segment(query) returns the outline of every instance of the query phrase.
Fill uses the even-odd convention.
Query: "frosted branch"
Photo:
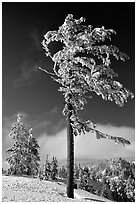
[[[55,75],[55,74],[47,71],[47,70],[40,67],[39,68],[39,69],[47,73],[47,74],[54,75]]]

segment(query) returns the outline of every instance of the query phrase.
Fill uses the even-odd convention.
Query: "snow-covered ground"
[[[43,202],[41,201],[50,202],[83,202],[88,201],[92,202],[99,201],[110,201],[106,199],[87,192],[83,190],[77,189],[76,188],[74,192],[75,198],[73,199],[67,198],[66,193],[66,186],[60,182],[61,183],[48,181],[43,180],[41,181],[38,179],[24,177],[6,176],[2,176],[2,201],[5,202],[12,202],[10,201],[19,202]]]

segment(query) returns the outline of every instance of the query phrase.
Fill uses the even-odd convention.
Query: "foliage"
[[[38,150],[39,146],[37,141],[32,135],[32,129],[30,129],[29,132],[28,144],[27,155],[27,159],[29,162],[29,166],[30,174],[35,175],[39,174],[38,173],[39,167],[39,165],[38,161],[40,161],[40,158]]]
[[[109,179],[110,183],[110,188],[112,192],[112,194],[116,201],[127,201],[131,202],[135,201],[135,167],[129,162],[120,158],[110,161],[110,169],[112,172],[113,178]]]
[[[65,166],[63,166],[59,168],[59,173],[58,171],[59,178],[61,178],[66,179],[67,177],[67,171]]]
[[[84,169],[80,169],[80,174],[79,178],[80,176],[79,181],[80,181],[79,184],[79,188],[86,190],[86,191],[90,191],[89,187],[90,187],[89,183],[90,175],[89,168],[87,167],[82,168]]]
[[[128,162],[124,159],[120,158],[115,158],[115,159],[99,161],[97,164],[93,164],[90,166],[83,166],[76,164],[75,163],[74,174],[74,183],[76,188],[80,188],[89,192],[90,192],[99,196],[103,196],[109,199],[109,200],[121,202],[134,202],[135,200],[135,166],[132,162]],[[65,167],[64,166],[60,168],[59,167],[58,176],[60,180],[62,178],[62,182],[66,183],[67,172]]]
[[[98,195],[101,195],[111,200],[117,201],[120,202],[126,202],[124,201],[130,202],[134,202],[135,200],[135,165],[121,158],[115,158],[117,159],[112,159],[104,162],[104,164],[100,162],[90,168],[86,167],[87,171],[88,173],[89,171],[89,176],[86,175],[84,171],[82,172],[81,177],[86,179],[86,181],[81,179],[80,186],[81,188],[89,191]],[[89,183],[88,184],[88,185],[85,184]]]
[[[39,172],[39,177],[40,179],[49,180],[57,180],[59,168],[58,170],[58,162],[56,157],[54,155],[51,162],[47,154],[46,159],[43,170],[41,168]]]
[[[51,166],[51,162],[50,162],[47,154],[46,160],[44,166],[44,172],[43,173],[44,179],[49,180],[51,177],[51,173],[52,169]]]
[[[59,91],[63,92],[65,103],[63,111],[63,115],[67,116],[70,111],[71,113],[71,124],[73,128],[73,132],[75,136],[88,132],[94,132],[97,139],[105,138],[113,140],[118,143],[126,144],[130,144],[130,142],[120,137],[116,137],[105,134],[97,130],[95,125],[90,120],[83,122],[78,116],[78,111],[84,109],[84,106],[87,102],[87,94],[94,92],[98,95],[101,95],[104,100],[114,101],[118,105],[122,107],[127,100],[129,96],[133,99],[133,94],[127,89],[123,87],[121,83],[115,80],[118,75],[110,68],[111,62],[110,57],[112,56],[118,59],[125,61],[129,57],[127,55],[119,51],[119,49],[113,45],[107,45],[103,44],[106,39],[111,40],[111,35],[116,33],[113,29],[97,28],[93,28],[93,26],[84,24],[85,18],[81,17],[80,19],[74,19],[72,14],[69,14],[66,18],[62,26],[61,25],[57,31],[49,31],[44,35],[44,39],[42,43],[46,56],[51,58],[54,64],[53,72],[49,72],[44,69],[40,68],[42,70],[51,75],[52,79],[60,84]],[[50,50],[50,43],[55,41],[60,42],[63,46],[62,50],[52,54]]]
[[[58,172],[58,163],[57,158],[53,156],[51,164],[51,179],[53,180],[57,180]]]
[[[35,138],[33,138],[32,133],[32,129],[31,129],[28,131],[25,127],[21,119],[23,115],[19,114],[17,116],[17,120],[16,122],[12,124],[10,133],[9,135],[14,142],[13,146],[11,148],[7,150],[7,153],[11,155],[6,158],[10,166],[9,170],[8,171],[9,174],[16,174],[14,175],[20,174],[20,175],[24,174],[29,175],[33,175],[37,174],[39,166],[40,157],[39,156],[38,150],[39,146]]]
[[[82,166],[79,164],[75,164],[74,173],[74,188],[80,188],[87,191],[95,194],[99,196],[103,196],[113,201],[122,202],[134,202],[135,200],[135,167],[134,163],[128,162],[124,159],[120,158],[116,158],[114,159],[101,161],[96,164],[92,164],[91,166]],[[40,169],[40,173],[39,178],[42,179],[60,181],[64,182],[66,185],[67,174],[67,170],[65,166],[60,167],[57,165],[51,165],[59,162],[58,161],[54,156],[50,162],[47,154],[46,161],[44,166],[44,170]],[[52,170],[54,173],[54,168],[56,174],[52,174]],[[55,177],[52,175],[56,175]]]
[[[74,179],[76,180],[80,179],[80,174],[81,168],[80,164],[78,165],[79,164],[75,164],[74,169]]]

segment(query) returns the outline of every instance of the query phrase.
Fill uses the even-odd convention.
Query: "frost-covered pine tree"
[[[8,155],[9,154],[11,155],[6,159],[8,162],[10,166],[9,171],[12,174],[23,174],[25,172],[26,168],[26,160],[25,162],[26,154],[26,149],[25,147],[27,143],[28,133],[28,132],[25,127],[22,121],[22,115],[20,114],[17,115],[17,120],[16,122],[12,124],[11,129],[9,136],[14,140],[14,142],[13,146],[9,149],[7,151]]]
[[[51,179],[53,180],[57,180],[58,170],[58,162],[56,157],[54,155],[51,162]]]
[[[46,157],[46,161],[45,161],[43,173],[44,179],[49,180],[51,177],[52,169],[52,165],[50,161],[49,160],[48,154]]]
[[[95,133],[97,139],[105,138],[113,140],[118,143],[126,144],[130,144],[130,142],[123,138],[108,135],[97,130],[95,125],[89,120],[84,122],[78,116],[78,111],[83,110],[84,106],[87,102],[86,98],[87,94],[94,92],[105,100],[113,101],[121,107],[123,106],[129,96],[133,99],[133,94],[127,89],[123,87],[121,83],[115,80],[117,75],[110,66],[111,64],[110,55],[118,59],[125,61],[128,57],[127,55],[119,51],[119,49],[113,45],[107,45],[103,43],[107,39],[111,40],[111,34],[117,33],[112,29],[107,29],[104,27],[98,28],[94,28],[90,25],[84,25],[85,18],[81,17],[80,19],[74,19],[72,14],[69,14],[66,18],[62,26],[61,25],[57,31],[49,31],[44,35],[44,39],[42,43],[46,56],[51,58],[54,63],[53,72],[48,72],[47,70],[40,68],[42,70],[51,75],[54,80],[60,84],[59,91],[63,92],[65,103],[63,111],[63,115],[66,116],[67,122],[67,196],[73,198],[74,196],[73,184],[74,164],[74,135],[76,136],[84,133],[89,132]],[[55,41],[62,43],[63,47],[61,50],[54,54],[51,53],[49,45]]]
[[[36,172],[39,165],[38,160],[39,162],[40,158],[37,150],[39,147],[36,140],[32,136],[32,130],[28,131],[22,121],[22,115],[20,114],[17,115],[17,120],[16,122],[12,124],[10,133],[9,135],[14,142],[13,146],[7,150],[7,153],[10,154],[7,158],[6,160],[7,160],[10,166],[9,170],[8,170],[10,174],[13,174],[18,175],[16,174],[24,175],[22,174],[31,175],[35,173],[33,172]]]
[[[40,148],[37,141],[32,135],[32,127],[29,131],[28,144],[27,153],[27,157],[28,165],[30,172],[31,175],[37,175],[39,170],[40,164],[39,165],[40,157],[38,150]]]
[[[59,168],[59,173],[58,171],[59,178],[63,179],[64,180],[65,179],[66,181],[67,175],[66,167],[64,166],[63,166]]]

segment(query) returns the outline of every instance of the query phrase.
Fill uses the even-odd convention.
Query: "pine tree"
[[[37,141],[32,135],[32,127],[29,131],[28,143],[27,154],[27,161],[29,161],[28,164],[29,170],[29,174],[32,175],[37,175],[39,170],[40,164],[39,165],[40,158],[38,150],[38,148],[40,148]]]
[[[10,133],[9,135],[14,141],[13,147],[12,147],[6,151],[8,152],[6,153],[10,153],[10,156],[6,159],[8,162],[10,166],[9,173],[14,174],[23,174],[26,168],[26,165],[24,163],[24,155],[26,154],[25,150],[25,144],[27,144],[28,132],[25,127],[21,119],[22,119],[22,115],[20,114],[17,115],[17,120],[16,122],[12,124]]]
[[[59,177],[62,179],[66,179],[67,177],[67,172],[65,167],[63,165],[59,170]]]
[[[53,180],[57,180],[58,170],[58,162],[56,158],[56,157],[53,156],[51,164],[51,179]]]
[[[81,168],[80,177],[79,189],[80,188],[81,188],[87,191],[89,191],[90,187],[89,182],[90,177],[90,173],[89,168],[85,166],[82,170]]]
[[[37,148],[39,148],[39,147],[36,140],[32,136],[32,132],[27,130],[24,125],[22,121],[22,115],[20,114],[17,115],[17,120],[16,122],[12,124],[11,129],[9,136],[14,140],[14,142],[13,146],[9,149],[7,151],[8,155],[9,154],[11,155],[6,159],[8,162],[10,166],[9,170],[7,171],[11,174],[12,174],[18,175],[16,174],[24,175],[22,174],[30,175],[34,174],[35,170],[36,172],[39,165],[38,160],[39,162],[40,158],[38,154]]]
[[[89,132],[95,133],[97,139],[105,138],[113,140],[118,143],[126,144],[130,144],[130,142],[124,138],[112,136],[104,133],[96,129],[96,125],[89,120],[84,122],[78,117],[78,111],[84,110],[84,106],[87,102],[86,97],[88,97],[87,94],[94,92],[99,95],[105,100],[113,101],[121,107],[123,106],[129,96],[133,99],[133,94],[127,89],[123,87],[121,83],[115,80],[118,75],[110,68],[111,62],[110,57],[112,56],[118,59],[125,61],[129,57],[127,55],[119,51],[117,47],[113,45],[105,45],[104,42],[106,39],[111,40],[111,35],[116,33],[113,29],[97,28],[93,28],[93,26],[84,24],[85,18],[81,17],[80,19],[74,19],[72,14],[69,14],[66,18],[62,26],[61,25],[57,31],[49,31],[44,35],[44,39],[42,43],[46,56],[51,58],[54,63],[53,72],[48,72],[47,70],[40,68],[43,71],[51,75],[52,78],[61,85],[59,91],[63,92],[65,103],[63,111],[63,115],[66,116],[67,122],[67,196],[73,199],[74,195],[73,185],[74,163],[74,139],[73,137],[84,133]],[[50,52],[49,44],[53,42],[53,41],[57,41],[63,43],[63,49],[54,54]]]
[[[74,176],[75,180],[78,180],[80,175],[80,167],[81,169],[80,164],[75,164],[74,167]]]
[[[49,180],[51,177],[52,168],[51,163],[49,160],[49,158],[47,154],[46,159],[44,167],[44,172],[43,173],[44,179]]]

